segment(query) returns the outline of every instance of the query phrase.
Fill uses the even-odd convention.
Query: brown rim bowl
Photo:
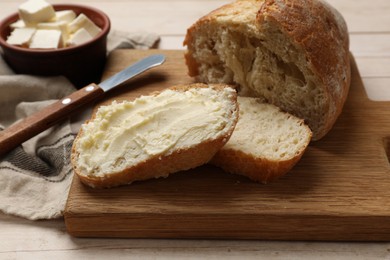
[[[54,4],[53,6],[56,11],[65,10],[73,10],[77,15],[83,13],[103,30],[93,39],[85,43],[79,45],[55,49],[32,49],[24,48],[8,44],[6,40],[11,31],[10,25],[19,19],[18,13],[12,14],[0,22],[0,45],[3,51],[2,55],[7,64],[18,74],[25,74],[43,76],[57,76],[61,75],[67,77],[78,89],[90,83],[98,83],[105,65],[107,54],[107,36],[110,30],[110,21],[108,16],[100,10],[90,7],[80,5],[68,4]]]

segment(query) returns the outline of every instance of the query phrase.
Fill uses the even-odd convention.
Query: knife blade
[[[24,142],[66,118],[71,114],[81,108],[82,106],[97,100],[103,96],[108,91],[122,84],[145,71],[152,68],[163,64],[165,60],[165,56],[160,54],[155,54],[147,57],[133,64],[111,77],[98,84],[92,83],[84,87],[37,112],[0,132],[0,156],[4,155]]]

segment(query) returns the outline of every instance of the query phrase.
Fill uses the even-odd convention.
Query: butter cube
[[[20,45],[18,46],[28,47],[29,44],[36,30],[33,28],[15,28],[7,39],[7,43],[14,45]]]
[[[20,5],[18,10],[20,19],[10,25],[11,33],[7,40],[8,44],[19,45],[30,48],[53,49],[64,47],[68,45],[75,45],[82,44],[93,39],[101,30],[95,23],[82,13],[77,16],[73,10],[65,10],[55,11],[52,5],[44,0],[28,0]]]
[[[86,15],[82,14],[78,15],[76,19],[75,19],[68,25],[69,31],[70,33],[74,33],[81,28],[83,28],[93,37],[100,33],[101,29],[90,20]]]
[[[49,49],[54,49],[59,48],[63,46],[62,38],[62,34],[60,30],[55,30],[37,29],[32,39],[30,44],[30,48]]]
[[[22,28],[26,27],[25,22],[24,24],[23,20],[20,19],[15,22],[11,24],[10,23],[10,28],[13,29],[18,28]]]
[[[61,31],[63,40],[63,42],[66,42],[68,40],[69,36],[68,29],[68,25],[66,22],[62,21],[57,21],[59,22],[54,22],[38,23],[37,25],[37,29],[53,30],[57,30]]]
[[[53,6],[43,0],[29,0],[19,6],[19,15],[26,25],[34,25],[41,22],[45,22],[50,21],[54,16],[55,18],[55,12]]]
[[[78,45],[86,42],[93,39],[93,37],[89,34],[87,30],[83,28],[81,28],[75,32],[68,41],[67,44],[70,46]]]
[[[76,17],[76,15],[74,11],[72,10],[64,10],[60,11],[56,11],[55,13],[56,15],[53,21],[62,21],[68,23],[72,22]]]

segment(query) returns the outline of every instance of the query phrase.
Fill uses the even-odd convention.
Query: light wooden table
[[[390,243],[345,243],[248,241],[172,240],[97,239],[80,239],[69,236],[66,232],[63,220],[40,221],[35,222],[0,214],[0,259],[103,259],[109,258],[118,259],[193,258],[202,259],[206,258],[219,259],[237,258],[242,259],[384,259],[390,259]],[[357,62],[369,98],[380,101],[390,99],[390,0],[329,0],[329,2],[343,14],[349,26],[351,45],[351,50]],[[222,0],[86,0],[82,1],[74,0],[63,1],[59,0],[51,0],[50,3],[80,3],[93,6],[103,10],[110,16],[113,29],[129,31],[144,31],[157,33],[161,36],[160,49],[183,49],[182,42],[187,28],[201,16],[227,2]],[[0,0],[0,19],[15,11],[22,0]]]

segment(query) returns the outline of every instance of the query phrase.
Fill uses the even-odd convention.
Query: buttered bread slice
[[[277,107],[271,104],[261,103],[259,98],[243,97],[238,97],[238,101],[240,109],[238,122],[234,131],[229,141],[215,156],[210,162],[228,172],[246,176],[255,181],[266,183],[285,174],[299,161],[307,147],[312,137],[312,133],[309,127],[305,125],[303,120],[282,111]]]
[[[73,145],[71,160],[75,172],[83,183],[97,188],[118,186],[131,183],[135,181],[168,176],[169,174],[199,166],[208,162],[223,145],[227,142],[231,135],[238,119],[238,108],[236,91],[231,87],[221,84],[190,84],[192,85],[179,86],[146,96],[142,96],[132,101],[115,102],[106,106],[101,106],[91,120],[83,125]]]

